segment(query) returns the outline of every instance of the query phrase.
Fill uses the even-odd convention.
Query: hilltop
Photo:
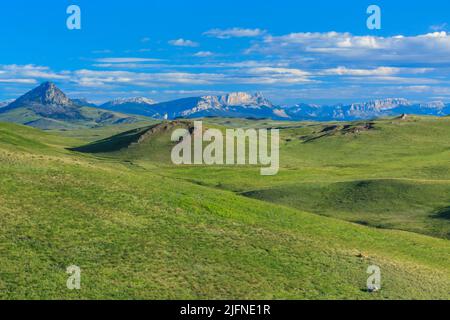
[[[96,154],[108,157],[113,157],[123,159],[130,161],[141,160],[149,160],[156,161],[160,163],[170,163],[170,156],[171,150],[175,143],[171,141],[171,135],[174,130],[180,128],[187,129],[192,132],[193,130],[193,123],[185,120],[177,121],[165,122],[134,129],[108,137],[104,139],[87,144],[79,147],[71,148],[71,150],[79,152]]]

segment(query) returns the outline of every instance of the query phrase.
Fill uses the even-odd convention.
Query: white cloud
[[[202,85],[213,84],[224,80],[224,75],[211,73],[197,73],[175,72],[167,72],[145,73],[126,71],[101,71],[84,69],[75,71],[74,74],[73,80],[83,86],[90,86],[94,84],[103,85],[121,85],[146,86],[156,86],[181,84]]]
[[[34,79],[6,79],[0,78],[0,83],[7,83],[24,84],[35,84],[38,82]]]
[[[299,69],[289,68],[267,67],[256,67],[254,68],[249,68],[238,70],[233,70],[232,72],[235,76],[234,81],[238,83],[255,84],[270,84],[274,85],[306,83],[317,82],[309,78],[310,73]]]
[[[56,73],[51,71],[48,67],[32,65],[18,65],[14,64],[12,65],[0,65],[0,72],[1,78],[4,78],[3,82],[6,82],[6,78],[10,83],[14,79],[18,81],[18,83],[26,83],[28,80],[29,84],[34,78],[50,80],[61,80],[70,78],[66,73]]]
[[[344,66],[338,66],[340,67],[325,69],[318,72],[317,71],[317,75],[325,75],[348,76],[385,76],[401,74],[420,74],[432,71],[435,69],[431,68],[409,68],[387,67],[379,67],[371,69],[356,69],[348,68]]]
[[[253,45],[247,52],[287,58],[291,60],[302,59],[306,56],[318,59],[322,63],[334,64],[343,61],[350,61],[362,64],[369,62],[374,63],[387,62],[422,63],[427,64],[432,63],[450,63],[450,35],[445,32],[437,32],[413,36],[404,36],[400,35],[389,37],[365,36],[356,36],[349,33],[328,32],[326,33],[293,33],[281,36],[268,36],[262,41]]]
[[[214,53],[210,51],[200,51],[196,53],[195,52],[194,56],[199,57],[209,57],[214,56]]]
[[[208,31],[205,32],[204,35],[221,39],[237,38],[248,37],[257,37],[262,35],[266,32],[265,30],[257,29],[252,29],[234,28],[230,28],[228,29],[212,29]]]
[[[305,76],[310,74],[311,73],[302,70],[290,68],[285,68],[265,67],[259,67],[257,68],[252,68],[248,71],[250,72],[258,74],[265,74],[269,73],[276,74],[288,74],[300,76]]]
[[[169,45],[170,44],[174,46],[185,47],[198,47],[199,45],[199,44],[193,41],[189,40],[186,40],[181,38],[179,39],[169,41]]]
[[[366,77],[351,77],[347,79],[360,83],[384,84],[410,84],[414,85],[423,84],[438,84],[442,82],[442,81],[436,79],[430,78],[403,77],[397,76],[370,76]]]

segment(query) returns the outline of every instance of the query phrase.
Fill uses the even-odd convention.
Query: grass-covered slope
[[[268,178],[259,175],[259,167],[169,167],[163,172],[168,176],[184,179],[198,184],[232,191],[266,201],[376,227],[407,230],[449,239],[450,235],[450,221],[445,213],[450,204],[450,118],[408,117],[407,120],[389,119],[366,122],[340,123],[281,123],[277,122],[222,119],[208,119],[209,125],[237,127],[275,127],[281,129],[280,171],[278,175]]]
[[[379,228],[384,228],[406,230],[427,234],[450,239],[450,224],[449,217],[445,215],[446,208],[450,203],[450,182],[441,183],[433,181],[382,179],[380,180],[367,180],[329,183],[303,183],[247,192],[244,195],[254,198],[281,204],[315,213],[343,219]]]
[[[45,130],[71,130],[92,128],[104,126],[127,124],[145,121],[150,119],[144,117],[134,116],[88,107],[80,107],[77,111],[79,114],[79,118],[61,118],[54,118],[41,115],[29,108],[22,107],[20,108],[8,109],[0,110],[0,121],[21,124]]]
[[[89,153],[105,157],[131,161],[139,160],[162,164],[171,164],[171,150],[176,143],[171,140],[172,133],[177,129],[193,130],[193,123],[189,121],[173,121],[158,123],[152,125],[134,129],[124,132],[81,146],[70,149],[82,153]]]
[[[449,241],[406,232],[381,230],[329,218],[237,195],[230,191],[207,187],[168,177],[161,167],[145,170],[141,167],[66,150],[70,146],[76,145],[76,140],[58,137],[29,128],[7,124],[0,125],[0,299],[30,298],[63,299],[90,298],[156,299],[207,298],[240,299],[348,298],[367,299],[450,298],[450,248]],[[371,264],[380,265],[382,272],[382,291],[372,294],[364,290],[367,277],[366,269]],[[73,264],[82,268],[81,291],[69,291],[66,287],[66,267]]]

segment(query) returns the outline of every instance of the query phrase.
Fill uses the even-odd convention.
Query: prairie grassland
[[[358,149],[369,136],[383,131],[357,136],[331,136],[308,144],[301,141],[284,142],[282,153],[285,160],[281,174],[268,180],[261,177],[257,168],[174,167],[160,160],[143,157],[135,150],[132,159],[117,154],[111,156],[73,152],[66,149],[97,139],[67,137],[12,124],[0,124],[0,298],[5,299],[209,299],[450,299],[450,246],[448,240],[403,231],[378,229],[306,212],[300,202],[277,204],[277,199],[252,199],[237,193],[274,188],[303,182],[313,184],[372,179],[378,175],[369,169],[400,179],[440,180],[436,183],[446,185],[447,173],[439,167],[445,168],[446,143],[442,137],[445,132],[440,121],[435,130],[439,142],[416,147],[424,156],[408,154],[397,165],[380,156],[369,162],[370,148]],[[376,293],[366,293],[367,267],[374,263],[382,269],[382,290]],[[71,291],[66,288],[66,267],[74,264],[82,268],[81,291]],[[344,152],[345,144],[358,151],[355,159],[332,153],[326,139],[332,140],[337,152]],[[286,129],[284,138],[297,135],[297,129],[311,135],[316,128]],[[147,149],[163,152],[167,146],[160,141]],[[333,199],[323,205],[330,217]],[[315,207],[313,200],[303,200],[306,208]],[[345,213],[351,206],[344,203],[338,209]],[[427,172],[415,172],[414,168],[428,168]],[[382,193],[384,186],[372,187]],[[441,190],[437,187],[424,195]],[[380,145],[384,143],[381,137],[376,139]],[[416,135],[411,135],[410,143],[414,142]],[[408,152],[404,146],[398,153]],[[387,153],[393,150],[386,143]],[[425,134],[424,141],[431,138]],[[438,200],[444,202],[443,195]]]

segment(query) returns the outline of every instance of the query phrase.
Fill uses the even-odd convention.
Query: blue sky
[[[2,41],[0,53],[0,101],[15,98],[43,81],[53,81],[72,97],[84,97],[97,102],[119,97],[144,96],[160,101],[183,97],[223,93],[233,91],[260,91],[278,104],[355,102],[385,97],[403,97],[418,101],[439,100],[450,102],[450,4],[449,0],[409,1],[304,1],[265,0],[189,1],[100,0],[42,1],[16,0],[0,3],[0,26]],[[382,30],[368,30],[366,8],[372,4],[378,5],[382,11]],[[66,8],[74,3],[81,8],[82,30],[68,30]]]

